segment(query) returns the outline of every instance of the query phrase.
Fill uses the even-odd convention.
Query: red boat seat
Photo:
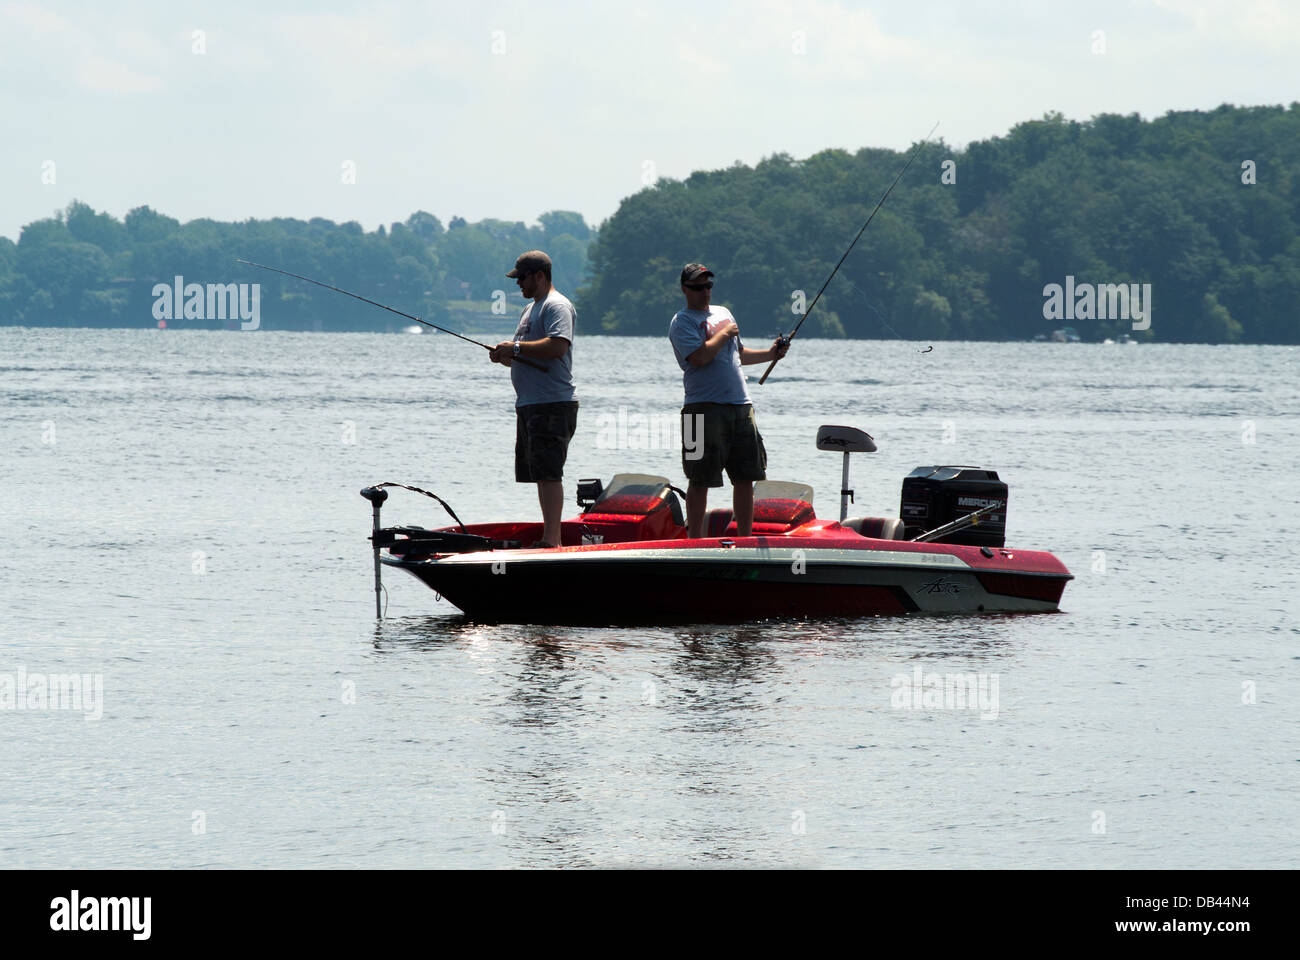
[[[779,481],[758,481],[754,489],[755,502],[753,531],[755,535],[784,533],[816,518],[813,506],[813,487],[803,483]]]
[[[708,511],[706,515],[705,537],[720,537],[725,535],[728,526],[732,521],[733,512],[732,508],[716,508]]]
[[[906,540],[905,528],[903,522],[899,518],[857,517],[841,521],[841,525],[855,531],[864,537],[887,540]]]
[[[775,481],[758,481],[754,487],[755,499],[752,535],[781,535],[816,518],[812,504],[813,489],[806,484]],[[708,511],[705,537],[735,536],[737,532],[732,509],[720,508]]]
[[[753,529],[754,535],[768,535],[785,533],[815,518],[815,513],[811,504],[801,500],[785,500],[770,499],[755,502]],[[728,528],[728,532],[735,532],[734,521]]]
[[[785,533],[815,518],[811,505],[801,501],[776,502],[767,500],[761,513],[759,503],[755,503],[755,516],[752,529],[753,535],[776,535]],[[734,536],[737,532],[732,508],[718,508],[707,511],[704,537]]]

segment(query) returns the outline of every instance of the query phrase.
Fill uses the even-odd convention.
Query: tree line
[[[1169,113],[1153,120],[1107,113],[1080,123],[1053,113],[957,151],[940,140],[926,144],[824,294],[800,335],[831,337],[1026,340],[1068,323],[1086,340],[1124,335],[1163,341],[1293,343],[1300,341],[1295,305],[1300,301],[1300,103]],[[120,326],[153,325],[157,283],[260,283],[263,326],[275,329],[388,329],[393,317],[319,288],[235,264],[236,257],[255,260],[324,280],[438,322],[452,301],[483,301],[514,287],[503,275],[519,252],[537,246],[554,259],[557,287],[574,296],[584,332],[660,336],[682,301],[677,278],[685,261],[702,261],[717,273],[714,300],[731,308],[749,336],[761,339],[793,326],[904,161],[906,152],[869,148],[852,153],[832,148],[800,161],[785,154],[654,184],[627,198],[596,232],[576,212],[552,211],[534,223],[454,218],[446,225],[426,211],[368,233],[359,224],[282,218],[226,223],[203,219],[183,223],[143,206],[118,219],[80,202],[23,228],[18,243],[0,237],[0,323]],[[1147,290],[1150,330],[1136,330],[1112,296],[1117,287]],[[1087,290],[1089,299],[1061,308],[1061,291]],[[222,326],[220,321],[181,320],[179,326]]]
[[[1173,112],[1154,120],[1108,114],[1080,123],[1055,114],[1017,125],[1006,135],[952,149],[939,140],[924,146],[814,309],[800,335],[933,339],[1029,339],[1069,324],[1086,340],[1123,335],[1168,341],[1297,343],[1300,334],[1296,313],[1300,297],[1300,103],[1288,107],[1220,107],[1212,111]],[[701,261],[716,272],[714,302],[728,305],[753,338],[788,330],[813,297],[905,160],[906,152],[827,150],[801,161],[780,153],[758,163],[662,180],[625,200],[590,245],[590,281],[579,293],[579,315],[610,333],[662,334],[682,301],[677,279],[683,262]],[[1064,286],[1070,277],[1082,286],[1151,284],[1151,329],[1134,332],[1132,319],[1101,318],[1095,303],[1045,317],[1046,286]]]
[[[515,297],[508,305],[499,295],[495,301],[517,314],[515,284],[504,276],[520,253],[533,247],[548,250],[558,275],[570,278],[569,290],[583,278],[591,230],[579,213],[558,210],[540,215],[538,225],[487,219],[472,223],[456,216],[446,226],[434,215],[419,210],[403,221],[367,233],[358,223],[280,218],[232,223],[203,219],[183,223],[145,206],[130,210],[122,220],[75,200],[66,210],[23,227],[17,243],[0,237],[0,323],[77,326],[155,326],[165,313],[168,327],[218,328],[238,325],[236,318],[184,316],[183,302],[155,290],[181,276],[185,285],[259,284],[263,329],[384,330],[403,325],[400,318],[301,281],[238,264],[237,259],[252,260],[329,283],[435,322],[446,319],[451,300],[493,301],[496,290]]]

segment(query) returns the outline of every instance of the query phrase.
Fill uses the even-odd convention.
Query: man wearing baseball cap
[[[501,342],[490,353],[490,360],[510,367],[512,383],[516,392],[516,432],[515,471],[517,483],[536,483],[543,517],[542,539],[531,546],[552,547],[561,546],[561,513],[564,505],[562,474],[569,443],[575,432],[578,407],[572,377],[571,359],[576,313],[571,301],[552,287],[552,263],[548,255],[538,249],[522,253],[506,276],[516,280],[522,295],[532,301],[523,311],[513,339]],[[511,361],[522,356],[547,369]]]
[[[687,305],[671,319],[669,338],[683,375],[686,402],[682,409],[683,469],[688,480],[687,501],[688,537],[696,538],[704,536],[708,489],[721,486],[724,468],[733,486],[733,510],[738,536],[751,536],[754,510],[753,481],[766,479],[766,453],[755,420],[741,365],[764,363],[785,355],[789,344],[778,338],[767,351],[743,347],[737,323],[728,309],[710,304],[714,273],[701,263],[687,263],[679,277]]]

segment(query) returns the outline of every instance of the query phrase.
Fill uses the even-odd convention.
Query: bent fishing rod
[[[243,259],[237,258],[237,262],[268,270],[321,286],[378,307],[408,319],[415,321],[473,344],[478,345],[490,351],[495,350],[494,346],[473,339],[451,330],[370,299],[326,283],[281,269]],[[514,356],[511,361],[521,363],[544,372],[548,371],[549,367],[522,356]]]
[[[937,122],[924,139],[914,147],[906,162],[894,180],[884,193],[864,224],[846,250],[790,334],[779,339],[789,345],[829,284],[872,220],[910,165],[919,151],[928,141],[940,123]],[[758,383],[763,385],[780,358],[774,357]]]

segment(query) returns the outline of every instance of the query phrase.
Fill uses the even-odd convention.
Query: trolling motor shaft
[[[364,487],[359,494],[372,503],[373,511],[373,532],[371,538],[373,546],[375,582],[376,616],[382,620],[381,595],[382,588],[379,532],[381,528],[381,509],[388,496],[387,490],[376,487]]]

